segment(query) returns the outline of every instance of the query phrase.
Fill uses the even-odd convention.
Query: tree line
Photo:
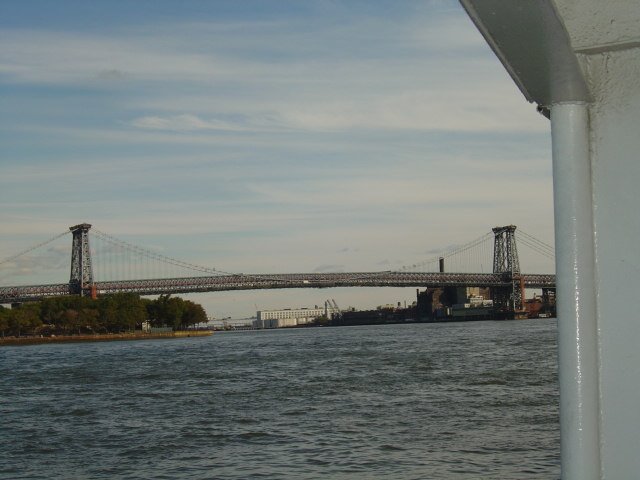
[[[141,329],[144,322],[148,322],[153,327],[170,327],[177,331],[191,326],[208,320],[202,305],[165,294],[154,300],[140,298],[138,294],[120,293],[94,299],[76,296],[51,297],[38,302],[31,302],[9,309],[0,306],[0,336],[41,335],[55,334],[60,335],[102,333],[118,333]]]

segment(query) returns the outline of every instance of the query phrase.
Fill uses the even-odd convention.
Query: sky
[[[553,244],[553,206],[549,123],[525,99],[456,1],[220,0],[122,0],[94,1],[2,0],[0,8],[0,260],[84,222],[118,238],[185,261],[230,272],[259,273],[388,270],[419,262],[446,248],[479,237],[497,225],[513,224],[546,242]],[[211,316],[250,316],[258,309],[311,306],[335,297],[341,306],[371,307],[415,298],[415,290],[350,289],[215,293],[188,296],[204,305]],[[70,241],[56,247],[67,263],[60,271],[17,269],[0,271],[0,284],[61,283],[68,280]],[[523,270],[549,273],[549,263],[521,252]]]

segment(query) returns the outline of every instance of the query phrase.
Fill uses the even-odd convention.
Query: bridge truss
[[[488,287],[509,288],[513,281],[502,274],[386,272],[368,273],[358,272],[356,273],[316,273],[282,274],[278,275],[264,274],[222,275],[217,276],[99,282],[95,282],[94,286],[98,295],[128,292],[146,295],[243,290],[301,288],[364,287],[408,287],[431,288],[458,287]],[[7,287],[0,287],[0,303],[16,303],[36,300],[48,297],[73,294],[68,283],[59,284]],[[525,288],[555,288],[555,275],[547,274],[521,275]]]
[[[105,295],[127,292],[143,295],[149,295],[240,290],[302,288],[361,287],[406,287],[429,288],[462,287],[490,287],[500,308],[508,310],[520,310],[522,306],[524,288],[555,289],[555,274],[520,274],[514,235],[515,226],[493,228],[494,240],[494,273],[466,273],[397,271],[329,273],[255,274],[235,274],[220,272],[214,269],[196,266],[154,253],[115,239],[104,233],[97,232],[102,238],[146,256],[171,264],[190,268],[206,275],[198,276],[103,281],[94,279],[88,235],[91,225],[85,223],[69,228],[73,234],[71,276],[69,283],[0,287],[0,303],[16,303],[38,300],[49,297],[74,294],[91,295]],[[549,254],[549,247],[527,235],[524,241]],[[489,237],[485,236],[457,249],[456,252],[463,252],[479,245]],[[440,269],[444,270],[444,261],[440,257]]]

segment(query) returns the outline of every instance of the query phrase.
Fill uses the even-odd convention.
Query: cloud
[[[179,114],[181,115],[167,116],[163,117],[157,116],[148,116],[136,118],[129,123],[137,128],[152,130],[159,130],[183,132],[190,131],[216,130],[239,131],[244,129],[241,126],[226,122],[215,120],[204,120],[195,115],[189,114]]]
[[[97,75],[98,79],[102,80],[111,81],[115,81],[122,80],[126,78],[126,74],[120,70],[112,68],[113,69],[107,69],[100,71]]]
[[[253,130],[346,131],[358,130],[441,131],[487,132],[494,131],[545,131],[549,124],[524,103],[521,95],[468,21],[461,16],[444,15],[436,21],[425,15],[399,27],[383,19],[364,18],[348,25],[315,27],[310,34],[284,22],[243,24],[244,31],[215,24],[179,24],[166,26],[165,31],[154,30],[126,31],[110,36],[86,33],[20,30],[5,30],[0,51],[0,73],[13,82],[78,86],[92,86],[91,79],[105,80],[93,86],[100,89],[113,84],[141,91],[127,100],[127,109],[143,110],[132,120],[120,120],[137,129],[171,132],[192,132]],[[471,71],[474,76],[473,89],[467,81]],[[363,49],[357,39],[369,46]],[[277,52],[277,60],[270,58]]]
[[[28,252],[18,257],[6,262],[0,263],[0,280],[2,280],[2,284],[13,283],[11,284],[40,283],[37,278],[51,271],[60,271],[60,269],[68,269],[70,262],[70,243],[68,237],[65,238],[69,244],[61,246],[60,242],[46,248],[41,248],[32,252]],[[60,282],[61,284],[65,281],[63,277]],[[25,279],[33,278],[31,281]]]
[[[223,65],[210,55],[204,55],[178,51],[159,47],[160,43],[130,36],[123,38],[76,33],[64,33],[49,31],[17,30],[5,30],[2,35],[4,45],[0,49],[0,73],[15,82],[41,84],[78,85],[83,84],[87,85],[92,79],[108,77],[127,78],[132,81],[185,80],[196,81],[230,73],[230,65]]]
[[[430,249],[423,252],[427,255],[437,255],[443,253],[443,252],[452,251],[456,249],[462,245],[463,244],[455,243],[451,243],[453,244],[448,244],[444,246],[439,247]]]
[[[323,264],[314,268],[313,271],[318,273],[327,272],[337,273],[345,271],[344,270],[344,265],[338,264]]]

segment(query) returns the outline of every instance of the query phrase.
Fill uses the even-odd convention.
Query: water
[[[0,478],[13,479],[422,479],[542,479],[559,478],[559,437],[555,342],[555,320],[398,325],[222,333],[206,338],[125,342],[44,345],[0,348]]]

